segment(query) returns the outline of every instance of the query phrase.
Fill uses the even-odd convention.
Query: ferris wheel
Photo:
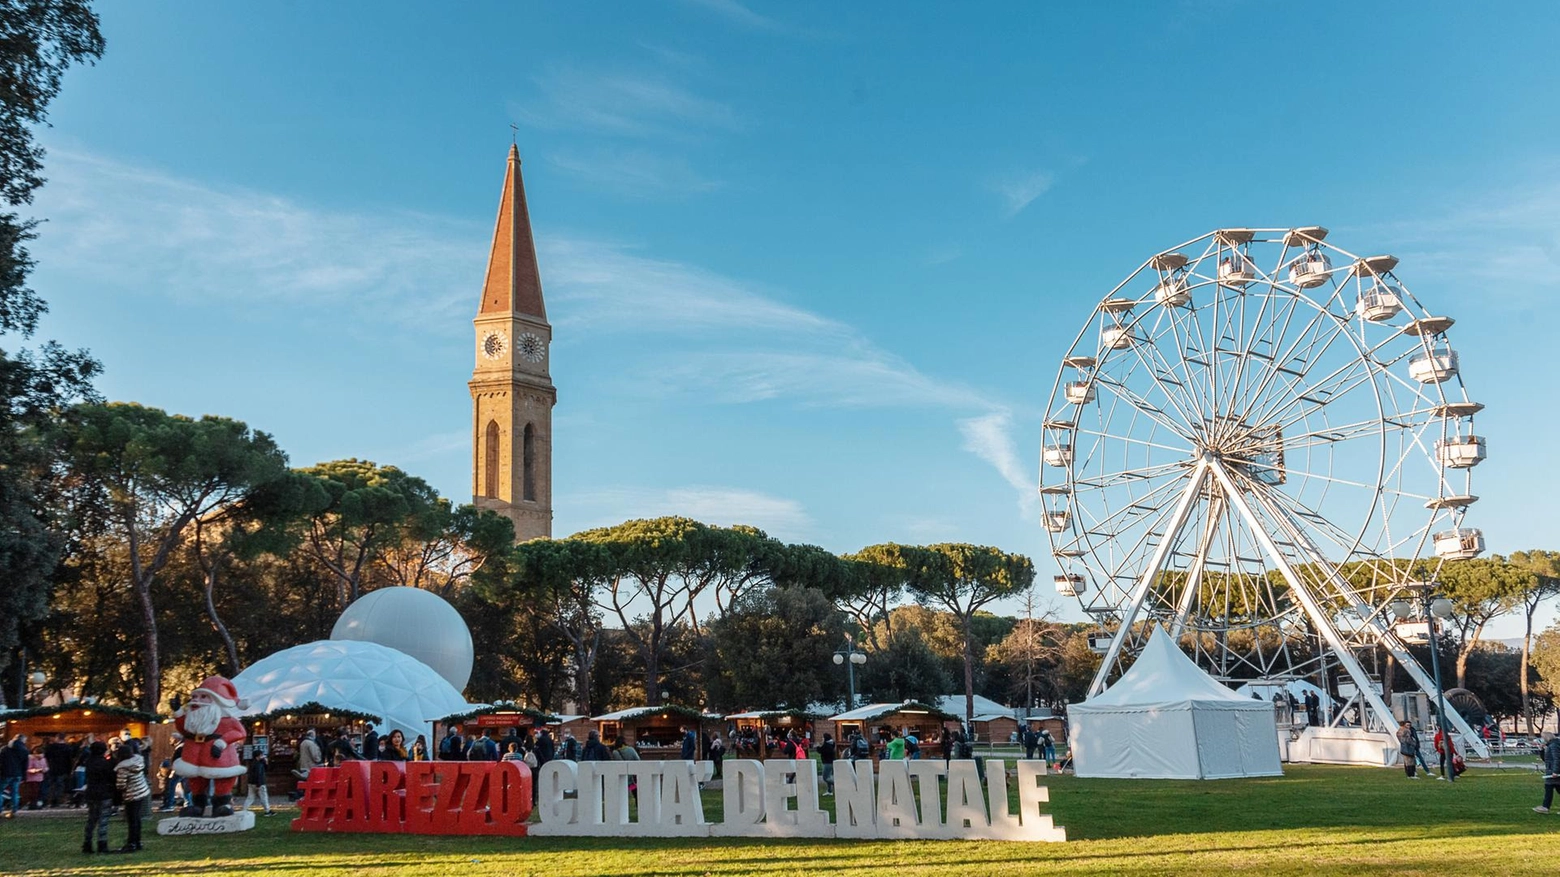
[[[1226,679],[1296,679],[1338,667],[1353,681],[1361,712],[1386,729],[1397,725],[1367,666],[1384,647],[1427,693],[1435,685],[1406,649],[1394,629],[1407,592],[1445,563],[1477,556],[1485,549],[1482,531],[1463,524],[1472,504],[1471,472],[1487,455],[1472,420],[1483,406],[1469,399],[1448,333],[1454,320],[1428,311],[1397,276],[1395,256],[1358,256],[1327,243],[1326,228],[1216,230],[1151,257],[1100,301],[1062,362],[1048,405],[1041,450],[1042,520],[1059,566],[1056,588],[1114,631],[1090,693],[1098,693],[1157,623],[1192,648],[1199,663]],[[1450,717],[1465,737],[1473,733],[1454,712]]]

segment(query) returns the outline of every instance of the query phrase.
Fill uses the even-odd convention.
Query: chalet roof
[[[720,719],[721,715],[702,712],[694,708],[675,705],[633,707],[592,717],[591,721],[602,722],[624,722],[651,715],[663,713],[693,720],[710,719]]]
[[[871,722],[898,713],[925,713],[943,720],[953,720],[959,717],[937,707],[914,701],[905,701],[897,703],[880,703],[867,705],[833,716],[830,720],[835,722],[848,721]]]

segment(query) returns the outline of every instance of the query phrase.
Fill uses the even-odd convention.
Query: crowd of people
[[[85,807],[87,816],[82,847],[82,853],[111,853],[108,839],[110,824],[116,815],[123,815],[126,827],[126,841],[116,852],[131,853],[142,849],[142,823],[150,811],[152,784],[149,768],[150,738],[134,738],[128,730],[104,741],[91,734],[72,739],[61,733],[29,750],[27,736],[17,733],[0,751],[0,808],[5,808],[6,819],[16,817],[25,783],[37,783],[34,808]]]

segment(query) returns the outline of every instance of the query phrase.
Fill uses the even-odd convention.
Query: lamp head
[[[1430,607],[1431,611],[1437,618],[1448,619],[1452,617],[1454,609],[1454,604],[1449,598],[1441,597],[1432,601]]]
[[[838,665],[842,665],[844,662],[844,656],[839,653],[835,653],[833,656],[833,660],[834,664]]]
[[[850,656],[850,660],[853,664],[862,665],[866,662],[866,657],[865,653],[859,652],[853,652]]]

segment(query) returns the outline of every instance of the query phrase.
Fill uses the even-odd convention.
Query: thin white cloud
[[[662,44],[641,40],[637,44],[651,55],[668,66],[684,69],[692,69],[702,67],[705,60],[700,56],[690,52],[681,51]]]
[[[406,212],[330,211],[245,188],[219,188],[57,147],[51,151],[51,182],[39,198],[38,213],[51,218],[35,248],[50,282],[87,283],[115,294],[155,296],[236,309],[285,307],[303,318],[344,325],[414,325],[419,332],[460,333],[478,287],[490,231],[485,223],[456,221]],[[538,244],[550,304],[562,337],[593,338],[621,346],[619,338],[656,333],[686,339],[652,369],[643,369],[661,393],[696,393],[706,400],[731,404],[778,400],[806,406],[933,409],[964,417],[1003,410],[1003,404],[963,384],[926,374],[902,358],[882,349],[853,327],[786,302],[773,290],[673,260],[654,258],[625,245],[544,234]],[[393,451],[386,460],[411,461],[453,453],[470,440],[464,433],[441,434]],[[1012,481],[999,459],[974,450]]]
[[[1437,276],[1475,283],[1501,292],[1481,299],[1495,307],[1522,309],[1549,303],[1560,289],[1560,178],[1560,170],[1551,168],[1537,171],[1530,185],[1468,196],[1441,213],[1415,217],[1414,221],[1388,223],[1370,227],[1367,231],[1391,247],[1404,262],[1400,272],[1413,288],[1415,276]]]
[[[436,433],[405,445],[390,449],[369,457],[384,464],[406,468],[407,464],[429,459],[439,458],[458,450],[469,453],[471,448],[472,434],[469,429]]]
[[[613,487],[571,493],[561,499],[558,506],[572,509],[584,522],[581,529],[614,524],[631,519],[678,515],[721,526],[744,524],[758,527],[773,536],[789,541],[808,539],[813,529],[813,521],[800,502],[748,489],[700,485],[660,490],[629,487]]]
[[[748,328],[788,336],[803,335],[833,339],[847,337],[852,331],[841,323],[783,302],[747,283],[673,260],[659,259],[635,253],[630,247],[585,239],[544,236],[539,243],[549,301],[560,302],[558,324],[595,331],[706,333]]]
[[[965,251],[960,245],[948,243],[935,246],[930,249],[924,259],[925,265],[934,266],[949,263],[961,257]]]
[[[217,189],[161,173],[55,147],[50,154],[50,182],[38,199],[38,213],[49,218],[35,246],[45,273],[61,272],[113,289],[152,290],[180,301],[226,302],[249,306],[295,305],[304,317],[328,319],[347,314],[433,325],[457,325],[456,314],[465,315],[479,282],[483,255],[480,227],[417,214],[389,212],[372,214],[317,210],[284,198],[240,188]]]
[[[781,351],[764,350],[685,353],[657,370],[660,380],[679,391],[692,392],[725,403],[747,403],[791,398],[807,405],[853,408],[936,408],[968,411],[993,405],[973,388],[928,376],[900,358],[862,344],[853,350]]]
[[[642,150],[622,150],[604,149],[585,152],[570,152],[548,157],[548,164],[599,190],[613,194],[641,198],[659,196],[684,196],[714,191],[722,186],[721,182],[703,177],[684,159],[659,155]]]
[[[1007,483],[1018,493],[1021,512],[1027,517],[1033,517],[1037,507],[1036,488],[1038,480],[1021,461],[1013,435],[1013,417],[1008,410],[998,410],[987,414],[959,421],[959,427],[964,439],[963,448],[993,466]]]
[[[787,29],[786,26],[775,20],[755,12],[736,0],[683,0],[687,4],[701,8],[721,17],[736,25],[753,30],[780,31]]]
[[[991,188],[1003,199],[1006,216],[1010,218],[1021,212],[1031,203],[1050,189],[1054,181],[1053,175],[1045,171],[1028,171],[1007,176],[992,183]]]
[[[620,136],[686,139],[696,130],[738,130],[745,124],[729,104],[699,96],[683,86],[653,73],[585,71],[558,67],[534,78],[538,98],[515,107],[523,119],[537,127],[579,129]]]

